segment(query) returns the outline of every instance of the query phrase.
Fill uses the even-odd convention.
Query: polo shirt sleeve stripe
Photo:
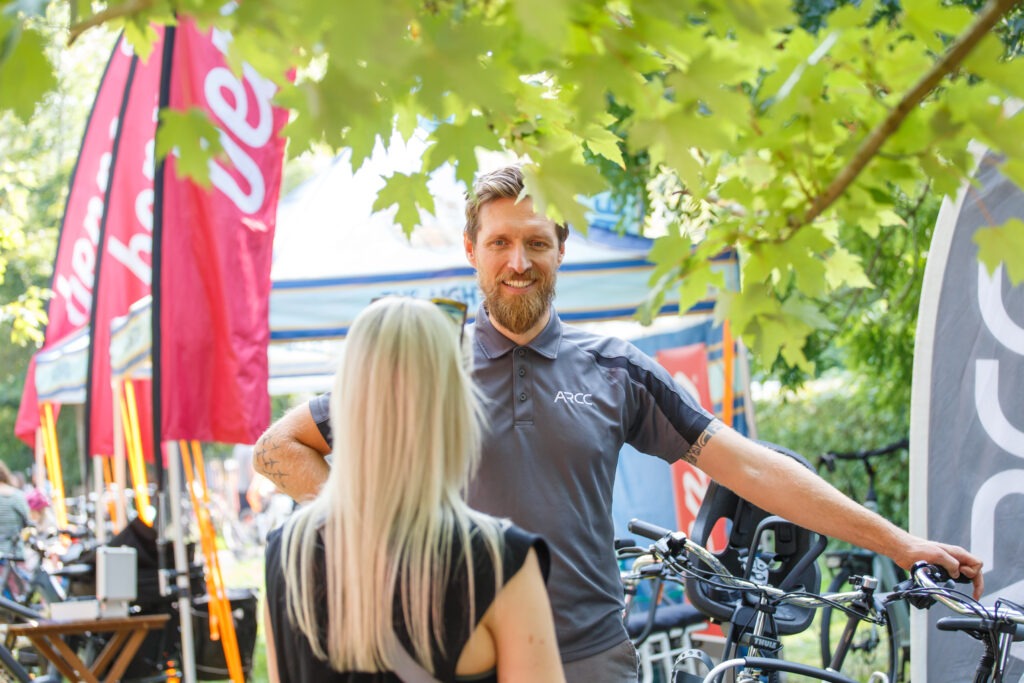
[[[635,412],[627,434],[627,441],[639,450],[674,460],[682,456],[688,447],[695,443],[713,419],[688,393],[680,389],[667,371],[653,360],[649,360],[649,365],[642,364],[626,356],[609,357],[595,354],[596,362],[603,367],[624,372],[639,393]],[[650,412],[655,410],[686,443],[682,449],[668,454],[656,446],[659,439],[655,438],[655,443],[648,442],[652,435],[657,435],[658,430],[651,430],[649,420],[658,418]],[[634,439],[641,439],[641,443],[634,443]]]
[[[310,400],[308,405],[313,419],[317,427],[328,446],[333,447],[333,438],[330,420],[330,399],[331,393],[327,392]]]

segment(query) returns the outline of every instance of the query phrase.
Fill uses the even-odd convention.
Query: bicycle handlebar
[[[911,574],[916,585],[926,590],[926,595],[935,599],[957,614],[972,617],[980,617],[1008,621],[1024,625],[1024,612],[998,602],[993,608],[985,607],[970,597],[945,585],[950,578],[948,573],[941,567],[918,561],[911,569]],[[966,583],[971,581],[962,575],[953,581]],[[894,593],[894,597],[901,597],[898,593]]]
[[[830,451],[823,454],[819,457],[819,465],[823,465],[831,472],[835,472],[835,460],[860,460],[866,463],[870,458],[893,453],[905,449],[909,447],[909,442],[906,438],[888,445],[875,449],[846,452],[838,452]]]
[[[865,577],[865,587],[856,590],[818,596],[805,593],[791,593],[786,590],[733,575],[721,561],[705,547],[691,540],[683,532],[670,530],[638,519],[632,519],[627,526],[630,531],[644,537],[655,541],[649,552],[677,572],[682,573],[688,563],[686,553],[692,554],[710,569],[716,579],[726,586],[742,590],[760,592],[776,602],[811,608],[838,604],[842,605],[851,603],[872,593],[878,581],[871,577]]]
[[[892,453],[909,447],[909,442],[906,438],[901,440],[880,448],[850,452],[828,452],[828,455],[836,459],[845,460],[858,460]]]
[[[635,518],[628,522],[628,529],[632,532],[642,536],[651,540],[657,541],[664,537],[669,536],[674,532],[663,527]]]

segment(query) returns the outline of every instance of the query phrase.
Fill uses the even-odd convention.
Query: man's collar
[[[486,357],[490,359],[499,358],[517,347],[516,343],[505,336],[493,326],[482,303],[476,312],[474,337],[483,350]],[[525,345],[544,357],[551,359],[556,359],[562,333],[562,324],[553,306],[550,310],[550,317],[544,328],[535,338]]]

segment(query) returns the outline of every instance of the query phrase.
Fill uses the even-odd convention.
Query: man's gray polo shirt
[[[612,493],[619,452],[624,443],[670,462],[680,459],[712,420],[673,380],[665,369],[628,342],[563,325],[554,310],[545,329],[527,345],[521,348],[494,329],[482,307],[477,314],[474,336],[474,377],[487,400],[486,413],[489,419],[480,467],[471,485],[469,499],[471,506],[495,515],[509,517],[519,525],[546,537],[553,551],[549,588],[563,659],[570,661],[590,656],[621,642],[625,636],[621,621],[622,589],[613,547]]]
[[[612,492],[619,452],[624,443],[672,463],[683,456],[712,420],[673,380],[665,369],[628,342],[564,326],[554,312],[544,330],[526,346],[518,346],[494,329],[481,306],[473,334],[474,378],[486,399],[485,410],[488,417],[480,466],[469,490],[469,505],[488,513],[509,518],[523,528],[544,535],[552,550],[552,565],[548,583],[562,658],[569,662],[597,654],[626,638],[621,621],[622,589],[613,547]],[[328,401],[323,396],[310,403],[313,415],[329,443]]]

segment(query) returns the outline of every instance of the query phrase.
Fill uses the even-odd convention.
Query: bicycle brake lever
[[[927,610],[936,603],[935,598],[928,594],[914,592],[918,587],[912,578],[897,584],[889,594],[884,597],[883,604],[887,605],[898,600],[905,600],[918,609]]]

